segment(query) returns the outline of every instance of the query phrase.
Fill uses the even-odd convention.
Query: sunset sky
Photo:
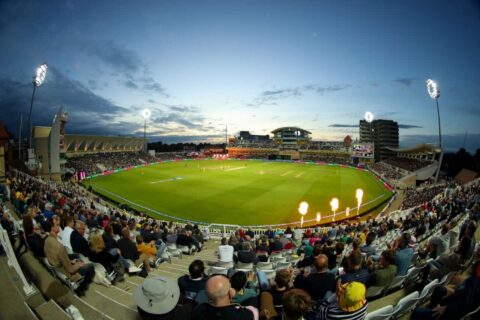
[[[70,115],[66,132],[105,135],[143,135],[142,109],[149,108],[152,112],[147,131],[149,141],[180,142],[218,141],[223,139],[226,124],[230,135],[243,129],[258,134],[267,134],[279,126],[297,126],[311,131],[315,140],[341,140],[347,134],[358,138],[358,122],[366,111],[372,111],[377,119],[392,119],[400,124],[400,146],[438,142],[436,103],[427,94],[425,80],[433,78],[441,90],[440,105],[445,148],[452,151],[464,146],[472,152],[480,146],[480,6],[478,1],[260,1],[202,1],[12,1],[0,1],[0,119],[17,137],[21,113],[27,123],[32,91],[31,80],[37,66],[46,61],[49,67],[45,82],[36,92],[33,121],[34,125],[50,125],[55,112],[62,105]]]

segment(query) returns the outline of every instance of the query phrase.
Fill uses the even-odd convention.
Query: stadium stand
[[[231,234],[224,229],[219,235],[228,238],[234,252],[234,262],[241,258],[244,262],[227,265],[218,260],[218,239],[205,240],[209,235],[202,226],[154,220],[118,209],[102,201],[74,183],[47,183],[19,172],[11,171],[4,189],[5,203],[1,206],[2,228],[15,248],[23,242],[25,254],[17,254],[22,270],[43,300],[29,305],[29,310],[35,310],[35,315],[43,319],[50,318],[41,310],[50,308],[60,315],[79,318],[147,319],[151,314],[168,313],[172,319],[190,319],[191,314],[202,315],[220,307],[242,313],[245,319],[252,318],[258,313],[264,318],[267,310],[270,316],[291,311],[288,299],[283,298],[279,288],[293,288],[297,277],[320,277],[324,271],[342,279],[344,286],[335,289],[314,301],[314,306],[301,311],[305,318],[323,318],[335,312],[348,316],[375,318],[367,314],[389,304],[392,308],[381,310],[393,318],[407,317],[413,309],[416,315],[426,310],[417,308],[435,297],[442,286],[453,283],[452,278],[469,281],[479,281],[480,273],[469,274],[468,269],[479,264],[480,255],[474,235],[480,215],[480,179],[464,185],[437,186],[419,190],[411,190],[405,198],[402,210],[365,221],[347,221],[329,227],[286,230],[263,229],[251,230],[237,229]],[[167,252],[172,253],[186,243],[191,244],[185,254],[180,254],[152,263],[146,281],[136,273],[128,274],[130,264],[122,265],[127,273],[123,282],[109,283],[95,278],[83,298],[76,295],[57,272],[52,272],[37,260],[22,237],[22,227],[15,222],[26,217],[34,223],[36,231],[40,234],[45,220],[58,221],[63,231],[67,228],[65,222],[69,216],[84,222],[86,228],[85,239],[111,225],[114,244],[122,235],[122,229],[130,233],[132,239],[139,235],[154,249],[160,251],[164,244]],[[211,278],[196,290],[195,300],[184,290],[180,295],[176,279],[186,274],[185,280],[204,279],[208,273]],[[132,152],[131,156],[118,155],[110,162],[99,162],[112,169],[116,166],[133,165],[141,155]],[[227,290],[225,295],[217,295],[218,301],[208,304],[205,297],[216,294],[212,288],[216,285],[238,288],[236,292]],[[478,300],[464,299],[458,318],[478,309]],[[145,304],[145,292],[155,294],[169,294],[177,298],[170,301],[151,301]],[[394,252],[396,271],[386,267],[384,252]],[[236,276],[230,281],[213,276],[219,272],[233,277],[235,271],[247,273],[245,277]],[[294,290],[291,299],[312,300],[308,294]],[[230,298],[243,303],[240,309],[230,306]],[[250,249],[255,253],[252,263],[245,260]],[[344,294],[355,295],[358,299],[346,301],[342,298]],[[198,258],[207,266],[203,271],[198,265]],[[370,284],[380,279],[385,279],[375,288]],[[90,257],[76,256],[86,262]],[[479,292],[468,292],[477,298]],[[197,253],[192,248],[203,249]],[[231,319],[226,312],[224,319]],[[102,158],[93,158],[93,163]],[[60,219],[51,219],[52,214]],[[165,291],[157,292],[161,286]]]
[[[135,166],[155,161],[155,158],[143,152],[110,152],[106,153],[97,153],[85,154],[81,156],[77,156],[68,158],[67,167],[71,168],[76,172],[85,172],[87,176],[91,174],[114,170],[119,168]]]

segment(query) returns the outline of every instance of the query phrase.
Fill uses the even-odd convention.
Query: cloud
[[[418,80],[415,78],[400,78],[393,80],[393,81],[402,85],[408,87],[416,80]]]
[[[102,62],[111,67],[117,72],[126,77],[130,77],[131,75],[140,71],[143,65],[141,60],[134,51],[125,48],[111,41],[107,41],[102,43],[89,43],[89,45],[85,46],[85,50],[90,54],[99,58]]]
[[[177,105],[171,105],[163,104],[166,106],[172,111],[177,112],[194,113],[198,113],[199,111],[199,109],[198,108],[193,106]]]
[[[414,125],[404,124],[400,124],[398,125],[400,129],[409,129],[418,128],[422,128],[422,126]]]
[[[85,42],[82,47],[88,54],[97,58],[105,64],[113,69],[112,76],[121,78],[121,83],[130,89],[154,92],[162,95],[166,97],[170,97],[165,88],[152,77],[149,67],[145,64],[135,51],[131,50],[112,41],[107,41],[103,42]]]
[[[88,80],[88,85],[91,90],[95,90],[98,89],[98,84],[95,80],[91,79]]]
[[[329,125],[329,127],[340,128],[358,128],[358,124],[333,124]]]
[[[258,107],[266,105],[277,105],[276,101],[286,99],[293,97],[298,97],[302,96],[305,92],[314,92],[321,95],[328,93],[336,92],[350,88],[353,85],[349,84],[341,85],[338,84],[325,86],[319,85],[311,84],[307,85],[295,87],[285,88],[274,90],[267,90],[260,93],[252,102],[247,104],[248,107]]]
[[[126,80],[124,83],[124,84],[127,88],[134,89],[138,89],[138,85],[132,80]]]
[[[116,118],[129,112],[126,108],[117,105],[93,92],[81,83],[70,78],[65,74],[53,67],[49,67],[49,76],[44,85],[37,89],[33,106],[32,119],[33,124],[50,126],[55,113],[56,113],[62,105],[69,115],[69,121],[67,125],[67,132],[78,133],[92,133],[101,134],[99,132],[108,128],[109,133],[114,134],[118,123]],[[21,113],[24,118],[24,123],[28,122],[28,115],[32,90],[31,84],[19,82],[7,79],[0,79],[0,99],[1,121],[8,123],[17,123]],[[128,134],[131,129],[124,124],[118,126],[118,132]],[[18,128],[14,128],[14,133],[18,134]],[[25,131],[29,129],[24,126]]]
[[[226,140],[224,134],[211,134],[207,135],[173,135],[151,136],[150,139],[152,142],[161,141],[165,143],[188,143],[193,142],[191,143],[209,142],[222,143]]]

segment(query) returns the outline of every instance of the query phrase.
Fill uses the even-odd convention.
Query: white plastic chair
[[[257,270],[272,270],[273,268],[273,263],[269,262],[258,262],[256,266]]]
[[[253,270],[254,265],[252,264],[254,263],[247,263],[237,262],[235,266],[236,269],[242,269]]]
[[[434,289],[438,284],[438,279],[435,279],[426,285],[421,292],[418,298],[419,305],[420,304],[422,304],[428,300],[432,294]]]
[[[83,275],[78,281],[74,282],[66,275],[50,264],[47,258],[45,257],[40,259],[52,274],[55,277],[65,284],[72,290],[74,291],[79,288],[80,284],[84,279]]]
[[[214,266],[210,266],[209,271],[209,275],[211,276],[216,274],[220,274],[227,275],[228,271],[228,269],[226,268]]]
[[[169,252],[171,256],[176,256],[182,259],[182,251],[177,248],[176,244],[168,244],[167,247],[167,252]]]
[[[291,263],[289,262],[277,262],[276,265],[276,270],[279,271],[279,270],[286,269],[291,266]]]
[[[382,308],[381,308],[369,313],[367,313],[365,320],[388,320],[392,316],[393,312],[394,309],[392,305],[389,305]]]
[[[416,291],[400,299],[400,300],[394,308],[394,310],[392,316],[393,319],[399,319],[405,315],[413,310],[417,304],[419,295],[418,291]]]

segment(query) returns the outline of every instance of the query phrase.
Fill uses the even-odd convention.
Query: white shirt
[[[233,246],[229,245],[221,245],[218,247],[219,257],[219,261],[222,262],[232,262],[233,260],[234,249]]]
[[[63,231],[61,235],[62,243],[63,245],[71,250],[72,250],[70,239],[71,234],[73,231],[72,227],[66,226]]]

